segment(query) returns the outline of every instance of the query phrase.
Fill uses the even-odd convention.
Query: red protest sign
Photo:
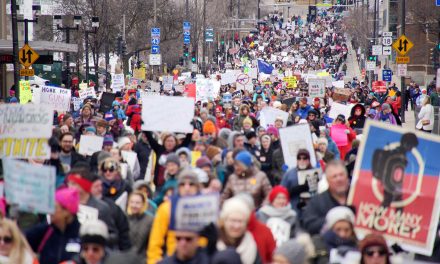
[[[373,82],[372,83],[372,89],[374,92],[378,92],[385,93],[387,89],[386,82],[384,81],[375,81]]]

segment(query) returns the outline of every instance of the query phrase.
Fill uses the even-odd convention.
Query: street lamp
[[[67,27],[69,26],[63,27],[62,24],[62,16],[60,15],[54,15],[53,17],[53,21],[55,25],[56,25],[58,30],[65,31],[66,31],[66,43],[69,44],[70,42],[70,31],[73,30],[79,30],[79,26],[81,23],[82,17],[78,15],[74,15],[74,27]],[[70,89],[70,56],[69,52],[65,52],[66,58],[67,67],[66,68],[66,77],[67,79],[66,84],[66,88]]]
[[[85,30],[85,47],[86,65],[86,73],[85,71],[86,76],[86,80],[87,86],[89,83],[89,60],[88,47],[89,49],[88,36],[90,34],[96,34],[99,26],[99,17],[94,16],[93,18],[92,16],[92,22],[91,27],[92,25],[92,30]],[[95,76],[97,73],[97,69],[95,69]]]

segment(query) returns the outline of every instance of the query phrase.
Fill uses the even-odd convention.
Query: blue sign
[[[183,22],[183,29],[186,30],[190,30],[191,26],[190,22]]]
[[[151,44],[154,45],[159,45],[160,41],[160,39],[158,38],[152,38],[151,40]]]
[[[440,6],[440,0],[436,0],[436,6]]]
[[[158,45],[152,45],[151,48],[151,54],[160,54],[160,46]]]
[[[392,70],[383,70],[382,73],[382,77],[383,81],[390,82],[392,81]]]
[[[190,31],[185,31],[183,32],[184,36],[190,36]]]
[[[188,35],[189,36],[184,35],[184,44],[190,44],[190,36]]]
[[[160,39],[160,28],[151,28],[151,35],[152,39],[154,37],[159,37]]]

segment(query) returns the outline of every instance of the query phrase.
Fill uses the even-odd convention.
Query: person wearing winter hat
[[[242,130],[243,134],[244,133],[248,132],[252,130],[253,123],[251,118],[249,117],[247,117],[243,119]]]
[[[133,149],[134,142],[127,136],[123,136],[125,137],[120,137],[118,141],[118,148],[122,157],[121,161],[125,161],[129,170],[130,170],[131,176],[130,182],[131,184],[133,180],[135,181],[141,178],[141,169],[138,158],[134,158],[134,165],[129,165],[129,164],[126,159],[130,156],[137,157],[137,154]]]
[[[390,105],[387,103],[383,103],[381,107],[381,109],[376,115],[374,118],[374,120],[375,120],[393,125],[397,125],[397,122],[392,112]]]
[[[291,207],[289,201],[290,201],[289,194],[286,188],[282,186],[278,185],[273,188],[269,195],[269,204],[263,206],[257,213],[257,218],[262,222],[266,224],[271,229],[278,247],[279,246],[286,242],[288,238],[292,238],[295,237],[297,225],[297,215],[295,211]],[[279,230],[275,230],[281,226],[287,227],[283,231],[284,235],[280,236]],[[282,221],[283,225],[275,225],[276,221]]]
[[[252,155],[258,159],[260,155],[259,148],[257,145],[257,136],[255,132],[254,131],[250,131],[245,134],[247,140],[244,144],[245,149],[251,153]]]
[[[162,203],[159,207],[156,214],[151,231],[147,252],[147,264],[154,264],[161,260],[164,257],[173,255],[175,251],[177,242],[176,237],[176,233],[172,230],[169,229],[171,214],[171,202],[168,200]],[[200,193],[200,187],[197,174],[193,171],[189,169],[179,172],[178,179],[177,196],[181,197],[192,196]],[[198,241],[200,246],[205,246],[207,243],[206,239],[200,238]]]
[[[297,153],[297,167],[289,169],[283,176],[281,181],[281,185],[285,187],[289,191],[290,197],[290,202],[292,209],[296,211],[300,217],[303,209],[298,208],[301,193],[309,191],[309,187],[307,181],[303,184],[299,184],[298,176],[298,172],[314,168],[311,163],[309,150],[303,149],[299,149]]]
[[[307,260],[307,255],[305,247],[294,239],[292,239],[285,242],[280,246],[275,251],[272,264],[304,264],[308,263]]]
[[[217,130],[216,126],[215,125],[211,120],[208,120],[204,123],[203,128],[203,134],[205,135],[209,135],[216,134]]]
[[[382,235],[372,233],[374,234],[369,234],[362,239],[359,244],[359,249],[362,255],[360,264],[391,264],[390,257],[390,252],[388,247],[386,241]]]
[[[346,153],[350,150],[352,141],[356,139],[356,132],[351,128],[349,123],[347,122],[346,121],[346,117],[341,114],[337,116],[337,117],[330,128],[330,136],[335,142],[337,146],[340,153],[340,157],[343,161],[345,158]]]
[[[178,175],[181,170],[180,165],[180,160],[176,153],[171,153],[167,155],[167,159],[165,165],[166,168],[165,175],[166,182],[165,182],[164,186],[177,186],[177,184],[178,178],[177,180]],[[168,197],[174,193],[174,190],[167,188],[163,188],[163,189],[156,191],[158,192],[156,197],[155,197],[153,201],[158,205],[160,205],[163,201],[166,195]]]
[[[94,125],[92,107],[92,105],[87,103],[82,107],[80,116],[79,117],[75,119],[75,127],[79,127],[84,124],[87,124]]]
[[[97,131],[95,127],[93,126],[89,126],[87,127],[86,127],[85,131],[86,131],[85,135],[96,135]]]
[[[211,175],[212,173],[212,163],[208,157],[205,156],[201,156],[196,162],[196,167],[201,169],[205,171],[208,175]]]
[[[261,259],[258,253],[258,249],[255,241],[251,233],[247,231],[247,227],[251,213],[250,209],[242,199],[235,197],[225,200],[220,213],[219,224],[219,239],[217,242],[217,250],[222,251],[230,247],[235,248],[236,251],[240,256],[242,263],[259,263]]]
[[[122,195],[128,195],[131,193],[132,189],[130,185],[127,180],[121,177],[121,166],[119,161],[114,158],[106,158],[100,166],[100,174],[102,181],[103,192],[103,196],[111,199],[115,201]]]
[[[180,167],[183,169],[191,168],[192,160],[191,150],[185,147],[183,147],[176,150],[176,155],[178,155],[180,162]]]
[[[86,263],[99,263],[104,262],[107,254],[105,249],[109,235],[108,229],[105,223],[100,220],[90,220],[81,225],[80,231],[81,251],[80,255],[81,257],[81,261],[84,261]]]
[[[235,157],[234,166],[234,173],[229,176],[225,187],[221,196],[222,202],[238,193],[245,192],[251,194],[254,200],[254,202],[257,208],[261,206],[263,202],[269,194],[272,188],[270,183],[265,173],[261,171],[253,165],[253,159],[251,154],[247,151],[243,150],[238,153]]]
[[[328,211],[325,219],[325,223],[321,230],[321,234],[314,235],[312,239],[316,252],[320,252],[319,256],[316,257],[318,263],[332,263],[335,261],[330,257],[335,257],[335,254],[330,254],[331,250],[337,250],[343,248],[347,251],[357,251],[357,239],[354,230],[354,225],[355,217],[353,212],[348,207],[342,206],[337,206]]]
[[[26,232],[26,238],[33,251],[38,254],[40,263],[57,264],[64,261],[73,259],[80,250],[80,245],[74,241],[79,241],[79,235],[80,223],[79,223],[76,215],[79,208],[79,194],[76,189],[68,187],[66,188],[58,189],[55,194],[55,211],[50,216],[51,224],[46,223],[37,225],[27,231]],[[53,254],[53,252],[57,252],[57,254]]]
[[[115,101],[112,102],[112,110],[113,114],[117,119],[121,120],[125,120],[127,118],[124,111],[122,110],[119,102],[115,100]]]

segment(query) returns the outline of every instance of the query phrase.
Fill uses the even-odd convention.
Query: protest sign
[[[350,89],[340,88],[335,88],[333,92],[332,99],[335,101],[347,101],[349,98],[351,94],[351,93]]]
[[[126,161],[132,173],[134,172],[134,170],[136,163],[137,157],[137,153],[132,151],[123,151],[125,150],[121,151],[121,155],[125,161]]]
[[[89,87],[78,91],[79,97],[79,99],[80,97],[82,101],[83,100],[89,97],[94,98],[96,98],[96,93],[94,87]]]
[[[212,100],[217,97],[220,91],[220,82],[210,79],[197,79],[196,82],[196,101],[200,101],[204,102],[210,100]]]
[[[311,194],[315,194],[317,192],[318,188],[318,183],[321,178],[322,173],[321,169],[317,168],[319,169],[314,169],[304,170],[298,171],[298,184],[301,185],[305,184],[307,180],[307,182],[309,187],[309,191]]]
[[[144,80],[146,75],[146,70],[143,66],[142,68],[134,69],[133,72],[133,77],[139,80]]]
[[[112,78],[111,87],[113,92],[117,92],[120,91],[125,87],[125,83],[124,74],[112,74]]]
[[[251,79],[257,79],[258,77],[258,68],[249,68],[248,70],[248,74]]]
[[[103,92],[102,96],[101,96],[99,112],[104,113],[112,109],[112,104],[116,97],[117,96],[113,93]]]
[[[90,221],[98,220],[99,212],[96,208],[80,204],[79,207],[79,209],[77,215],[78,221],[82,224],[84,224]]]
[[[19,81],[20,92],[19,95],[19,100],[21,104],[25,104],[32,101],[32,92],[30,86],[30,81],[26,81],[23,80]]]
[[[348,203],[356,208],[356,214],[355,229],[358,235],[362,236],[372,232],[382,233],[388,241],[397,243],[405,250],[430,256],[433,249],[434,241],[437,236],[440,207],[440,187],[439,183],[440,167],[438,160],[440,153],[440,137],[425,133],[416,133],[403,128],[369,120],[364,129],[364,136],[359,149],[348,199]]]
[[[12,205],[17,205],[19,210],[27,212],[49,214],[55,212],[55,180],[56,170],[54,166],[33,165],[22,161],[10,159],[3,159],[3,164],[5,184],[5,192],[7,202]]]
[[[90,156],[94,153],[102,150],[102,147],[104,138],[100,136],[90,135],[81,135],[80,140],[79,148],[78,152],[81,154],[85,155]]]
[[[297,78],[295,76],[291,76],[289,77],[285,77],[284,76],[283,81],[287,83],[287,88],[292,89],[297,87]]]
[[[187,95],[187,97],[190,97],[195,99],[196,97],[196,84],[194,83],[189,84],[185,85],[185,91]]]
[[[52,134],[53,110],[50,106],[30,104],[23,105],[11,104],[0,105],[0,158],[6,157],[19,158],[36,158],[45,159],[50,157],[50,149],[47,143]]]
[[[315,153],[313,146],[312,138],[310,128],[308,124],[300,124],[284,128],[279,130],[282,149],[285,161],[289,168],[295,168],[297,165],[297,154],[299,149],[305,149],[309,151],[311,164],[314,165],[317,163]]]
[[[240,70],[226,70],[226,72],[221,74],[221,85],[225,85],[235,83],[237,79],[238,75],[242,74]]]
[[[276,242],[277,247],[281,246],[283,243],[287,242],[290,238],[291,228],[291,224],[284,220],[283,218],[279,217],[271,217],[267,220],[266,225],[271,231],[274,238]]]
[[[318,97],[322,98],[325,97],[325,80],[323,79],[309,79],[309,96],[312,97]]]
[[[73,110],[76,111],[80,110],[81,106],[81,103],[84,101],[80,99],[82,98],[74,97],[73,97],[71,98],[73,106]]]
[[[353,105],[346,105],[334,102],[333,102],[329,111],[328,116],[333,119],[337,118],[338,115],[341,114],[345,116],[346,120],[349,118]]]
[[[380,93],[385,93],[387,90],[387,86],[385,81],[373,81],[372,84],[372,88],[373,92]]]
[[[200,195],[183,197],[175,196],[172,199],[172,208],[170,226],[170,230],[190,231],[197,232],[203,229],[208,224],[217,222],[219,214],[219,194],[206,194]]]
[[[61,112],[65,112],[70,111],[71,94],[71,90],[57,87],[47,86],[40,86],[40,88],[34,89],[34,95],[39,94],[34,98],[38,100],[33,100],[34,103],[44,105],[48,105],[53,107],[53,109]]]
[[[195,106],[194,105],[194,100],[190,98],[184,97],[151,96],[144,96],[142,99],[143,105],[147,105],[150,107],[142,107],[142,118],[143,122],[142,126],[142,130],[147,131],[163,131],[172,132],[191,133],[193,130],[193,126],[191,123],[193,119]]]
[[[261,110],[260,115],[260,125],[266,128],[271,125],[274,125],[275,121],[278,117],[281,117],[283,121],[283,127],[286,127],[289,115],[287,112],[271,107],[266,107]]]
[[[332,83],[332,87],[333,85],[335,88],[339,88],[343,89],[345,85],[343,80],[338,80],[340,81],[332,81],[331,85]]]

